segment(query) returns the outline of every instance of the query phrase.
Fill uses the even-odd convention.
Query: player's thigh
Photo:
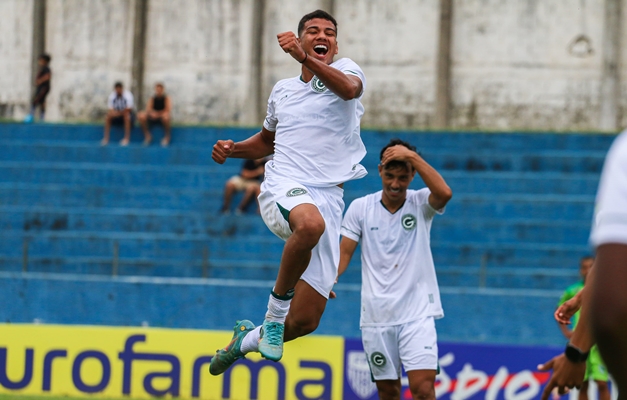
[[[400,378],[401,374],[401,364],[399,355],[398,340],[398,328],[393,326],[391,327],[388,326],[384,327],[362,327],[362,342],[369,365],[372,376],[375,381],[386,380],[396,380]]]
[[[266,175],[266,179],[261,183],[261,190],[258,199],[260,207],[260,212],[263,220],[270,230],[281,239],[286,240],[291,236],[292,232],[289,222],[291,210],[302,204],[310,204],[316,206],[315,202],[304,185],[300,185],[292,180],[282,178],[280,179]]]
[[[317,245],[312,249],[311,257],[309,265],[301,277],[326,298],[328,298],[333,287],[337,276],[339,260],[339,252],[340,230],[343,210],[344,206],[342,189],[336,186],[327,188],[311,188],[311,193],[325,223],[325,229],[322,235],[319,237]]]
[[[433,317],[427,317],[400,326],[399,339],[399,356],[406,371],[419,370],[437,370],[438,360],[437,334]]]
[[[286,341],[294,339],[299,336],[303,330],[309,333],[316,329],[324,312],[328,300],[303,280],[299,280],[295,288],[294,296],[290,304],[290,308],[286,320],[287,330],[285,339]],[[289,326],[295,328],[290,332]]]

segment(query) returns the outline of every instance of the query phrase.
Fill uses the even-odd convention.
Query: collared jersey
[[[345,101],[329,90],[315,75],[310,82],[305,82],[299,77],[281,80],[274,87],[268,101],[267,114],[263,125],[267,130],[275,132],[275,149],[274,158],[269,165],[275,173],[282,175],[302,184],[316,187],[333,186],[354,179],[362,178],[367,173],[364,167],[359,164],[365,155],[366,150],[360,136],[360,122],[364,109],[359,98]],[[364,91],[366,87],[365,76],[359,66],[347,57],[334,62],[330,66],[345,73],[359,77]]]
[[[360,326],[386,326],[397,325],[427,317],[440,318],[444,317],[430,245],[430,231],[433,219],[436,214],[442,214],[443,210],[435,210],[428,202],[430,191],[427,187],[420,190],[408,190],[405,204],[394,213],[390,213],[383,204],[381,191],[356,199],[350,204],[342,223],[341,234],[350,239],[361,243],[362,281]]]
[[[616,243],[627,244],[627,131],[623,131],[614,141],[606,157],[596,198],[595,217],[590,238],[591,244],[595,247],[608,243]]]

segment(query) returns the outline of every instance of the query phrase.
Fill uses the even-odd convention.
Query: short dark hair
[[[154,85],[158,87],[164,88],[164,84],[160,82],[158,82]]]
[[[46,63],[49,63],[51,61],[51,57],[50,55],[46,53],[42,53],[39,57],[39,59],[43,59]]]
[[[382,160],[383,155],[385,151],[389,148],[397,145],[401,145],[418,154],[416,147],[407,142],[397,138],[393,138],[387,145],[383,147],[380,153],[380,160]],[[395,160],[387,163],[384,167],[387,169],[406,168],[406,164],[400,161]]]
[[[114,88],[118,88],[118,87],[122,88],[123,86],[122,82],[119,81],[115,82],[114,87]]]
[[[323,19],[327,20],[333,23],[335,27],[336,33],[337,35],[337,23],[333,16],[325,11],[319,9],[314,11],[303,16],[299,22],[298,27],[298,36],[300,37],[304,29],[306,22],[316,18]]]
[[[587,254],[589,255],[585,255],[580,258],[580,263],[587,260],[593,260],[594,262],[594,256]]]

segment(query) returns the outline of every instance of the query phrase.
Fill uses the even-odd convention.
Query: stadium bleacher
[[[211,147],[217,138],[244,139],[256,129],[176,127],[171,148],[141,147],[139,131],[134,133],[132,146],[123,149],[116,144],[114,130],[112,144],[102,149],[98,144],[103,128],[92,125],[29,125],[0,123],[0,271],[7,273],[40,273],[189,278],[274,280],[283,243],[271,234],[255,212],[240,216],[219,216],[223,183],[240,168],[240,160],[230,160],[222,167],[210,160]],[[447,312],[456,315],[455,306],[464,307],[468,296],[488,296],[498,304],[498,296],[528,295],[552,305],[559,291],[577,279],[578,258],[590,251],[587,245],[595,193],[605,154],[614,137],[610,135],[544,133],[416,132],[363,131],[362,136],[369,152],[363,163],[371,173],[367,178],[345,185],[345,202],[381,188],[376,168],[380,148],[395,136],[416,144],[425,159],[443,174],[455,194],[444,215],[435,220],[432,232],[432,249]],[[354,290],[361,279],[357,256],[341,282]],[[455,319],[438,328],[444,337],[455,339]],[[493,330],[497,342],[517,335],[511,332],[499,338],[497,328]],[[474,340],[483,340],[484,334],[478,330]],[[418,178],[411,187],[423,186]]]

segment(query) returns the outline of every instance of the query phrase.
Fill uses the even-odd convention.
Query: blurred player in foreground
[[[414,399],[436,399],[434,386],[438,361],[437,338],[434,319],[444,317],[430,246],[430,230],[434,216],[442,213],[453,193],[440,174],[417,154],[414,146],[395,138],[381,152],[379,170],[383,190],[352,201],[342,222],[341,235],[339,275],[345,271],[359,242],[361,241],[362,278],[360,323],[363,344],[380,399],[401,399],[401,363],[407,372],[410,390]],[[427,187],[420,190],[407,190],[417,171]]]
[[[586,362],[586,367],[584,380],[580,388],[579,396],[579,400],[588,400],[588,388],[590,379],[594,380],[597,386],[600,400],[610,400],[610,394],[608,385],[609,375],[596,345],[590,349],[590,353]],[[573,298],[583,289],[586,282],[586,278],[591,270],[594,262],[593,258],[589,256],[581,257],[580,264],[580,275],[582,280],[568,287],[560,299],[559,306],[563,305],[567,301]],[[567,339],[571,338],[572,332],[565,323],[559,323],[560,330]],[[573,329],[576,327],[579,319],[579,311],[572,316],[572,323]]]
[[[558,387],[560,393],[564,393],[567,388],[580,387],[583,380],[587,355],[595,340],[610,373],[614,378],[618,386],[619,400],[627,400],[627,132],[623,132],[615,140],[606,158],[596,200],[595,220],[593,225],[590,242],[596,249],[595,266],[588,275],[586,286],[577,296],[563,304],[554,315],[559,322],[566,323],[578,308],[581,307],[579,322],[572,335],[564,354],[556,357],[539,368],[543,370],[554,369],[553,374],[541,398],[547,400],[553,387]]]
[[[318,325],[337,275],[341,219],[344,208],[342,184],[349,180],[361,178],[367,173],[359,163],[367,152],[360,138],[360,119],[364,112],[360,100],[366,86],[365,77],[359,66],[350,59],[333,60],[338,51],[336,20],[326,12],[318,10],[304,16],[299,23],[297,36],[291,32],[280,33],[277,37],[280,47],[302,66],[300,76],[282,80],[275,85],[268,101],[267,115],[261,131],[245,141],[220,140],[213,147],[212,159],[221,164],[228,157],[258,159],[274,153],[274,160],[267,163],[259,200],[262,218],[271,231],[286,241],[276,282],[269,297],[268,308],[263,325],[257,328],[247,319],[236,324],[232,341],[223,349],[217,351],[210,364],[210,372],[215,375],[223,373],[234,361],[253,351],[259,351],[266,359],[277,361],[282,357],[284,342],[312,333]]]

